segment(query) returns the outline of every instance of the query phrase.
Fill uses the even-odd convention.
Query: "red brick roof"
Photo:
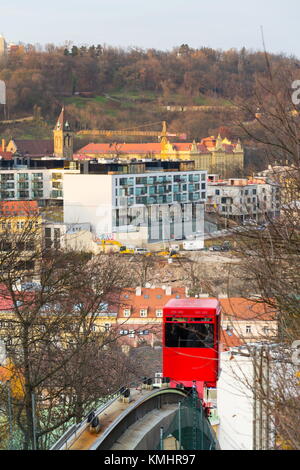
[[[10,295],[7,294],[7,295],[2,292],[1,291],[0,300],[0,313],[4,312],[11,311],[14,309],[14,305]]]
[[[136,295],[136,289],[125,289],[121,292],[120,299],[119,316],[124,317],[123,309],[127,308],[131,308],[131,318],[140,318],[140,309],[147,308],[147,318],[156,318],[156,309],[162,309],[170,299],[178,298],[183,299],[187,298],[184,287],[173,287],[171,290],[171,295],[167,295],[165,289],[161,288],[141,288],[141,295]],[[265,304],[242,298],[226,298],[219,300],[221,305],[223,315],[229,319],[248,320],[252,320],[271,321],[276,319],[276,312]]]
[[[119,143],[115,144],[107,143],[91,143],[78,150],[77,154],[74,155],[74,158],[77,158],[77,155],[83,155],[87,153],[98,154],[117,154],[115,153],[124,154],[135,153],[144,155],[151,154],[161,154],[161,143]],[[192,147],[193,143],[171,143],[175,151],[190,151]],[[202,153],[207,153],[207,148],[201,144],[197,144],[198,151]]]
[[[8,216],[6,217],[13,216],[35,216],[39,214],[39,209],[37,201],[0,201],[0,216]]]
[[[221,334],[220,341],[221,351],[226,351],[233,347],[238,347],[244,345],[243,341],[232,332],[230,331],[225,330],[221,329]]]
[[[0,151],[0,159],[5,160],[12,160],[13,156],[13,153],[12,152]]]
[[[265,303],[255,301],[242,298],[229,298],[225,299],[220,299],[221,304],[223,313],[223,319],[225,316],[229,319],[242,320],[265,321],[269,321],[276,320],[276,312],[272,309]]]
[[[123,310],[127,308],[131,308],[131,318],[140,318],[140,309],[147,309],[147,317],[156,318],[156,310],[163,308],[167,302],[171,299],[179,298],[183,299],[186,298],[185,288],[178,287],[176,288],[172,288],[170,295],[167,295],[165,290],[162,288],[141,288],[141,295],[136,295],[136,289],[125,289],[121,294],[120,299],[121,307],[119,307],[119,317],[124,317]]]

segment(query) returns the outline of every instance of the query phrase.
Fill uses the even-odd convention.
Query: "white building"
[[[70,224],[74,223],[89,222],[93,233],[100,237],[117,234],[138,227],[143,229],[145,242],[164,240],[181,239],[199,231],[203,232],[203,225],[204,205],[206,198],[206,179],[207,175],[205,171],[149,171],[145,173],[129,174],[122,173],[116,174],[64,174],[64,222]]]
[[[280,209],[280,189],[278,185],[266,182],[266,179],[257,177],[250,180],[242,178],[225,180],[218,180],[213,174],[212,181],[208,182],[207,193],[207,200],[205,209],[207,213],[214,213],[242,222],[249,219],[253,219],[257,222],[263,221],[266,216],[273,217],[279,215]]]
[[[258,346],[252,350],[256,351],[255,356],[250,358],[248,347],[236,348],[221,353],[221,374],[218,382],[217,401],[217,406],[219,418],[218,437],[219,443],[222,450],[262,450],[271,449],[274,445],[274,431],[268,411],[266,401],[260,399],[262,391],[258,387],[263,387],[267,389],[270,378],[270,363],[266,360],[261,348]]]

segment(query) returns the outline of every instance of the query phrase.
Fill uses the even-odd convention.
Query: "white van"
[[[187,241],[183,242],[183,249],[187,251],[193,251],[200,250],[204,249],[204,240],[195,240],[193,241]]]
[[[144,248],[135,248],[134,251],[135,254],[146,254],[150,252],[146,249]]]

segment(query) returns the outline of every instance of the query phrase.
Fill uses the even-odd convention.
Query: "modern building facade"
[[[63,182],[64,174],[68,172],[80,172],[76,168],[72,169],[57,168],[52,169],[42,168],[31,169],[26,166],[22,167],[18,166],[10,169],[0,169],[0,200],[38,200],[41,206],[48,202],[46,201],[57,200],[63,200]]]
[[[90,222],[92,231],[99,237],[104,236],[118,237],[118,234],[144,228],[143,242],[177,239],[181,239],[203,229],[202,225],[206,198],[206,181],[207,173],[203,171],[180,171],[164,169],[149,170],[146,162],[136,164],[136,174],[131,166],[131,173],[113,171],[109,171],[105,174],[95,173],[78,174],[64,174],[64,222],[70,224],[75,223]]]

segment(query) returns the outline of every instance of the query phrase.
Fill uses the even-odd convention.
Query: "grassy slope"
[[[184,105],[211,106],[215,105],[227,107],[232,104],[224,99],[218,99],[207,97],[200,95],[194,98],[188,98],[180,94],[173,94],[168,97],[163,99],[161,94],[149,91],[137,91],[115,90],[108,94],[100,95],[90,98],[86,98],[78,96],[67,97],[63,99],[66,106],[73,105],[79,109],[83,109],[89,104],[93,104],[98,108],[100,113],[113,118],[120,122],[122,129],[124,121],[124,112],[127,112],[125,121],[136,121],[141,123],[157,121],[165,119],[162,115],[161,105],[173,104]],[[11,126],[0,126],[0,137],[8,140],[12,137],[22,139],[52,139],[52,133],[54,122],[41,120],[28,123],[18,123]],[[170,116],[172,120],[173,114]]]

